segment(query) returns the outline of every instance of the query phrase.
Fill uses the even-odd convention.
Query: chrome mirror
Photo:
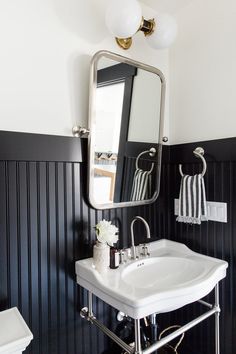
[[[115,208],[148,204],[155,201],[159,193],[161,162],[165,89],[165,80],[163,74],[156,68],[107,51],[100,51],[94,55],[91,65],[90,87],[89,124],[88,148],[89,152],[88,191],[90,204],[97,209]]]

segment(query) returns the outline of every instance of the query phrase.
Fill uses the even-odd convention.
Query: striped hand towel
[[[205,191],[204,180],[201,174],[198,174],[193,176],[185,175],[182,177],[180,189],[179,200],[179,214],[176,220],[180,222],[195,224],[201,224],[201,221],[207,221],[207,215],[206,198]]]
[[[137,201],[149,199],[151,194],[151,171],[144,171],[141,169],[136,169],[134,174],[132,187],[130,199],[132,201]]]

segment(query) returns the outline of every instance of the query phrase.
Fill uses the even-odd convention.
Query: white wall
[[[84,1],[74,0],[2,0],[0,15],[0,95],[1,99],[0,108],[0,130],[5,130],[64,135],[71,135],[71,128],[76,124],[87,125],[88,89],[89,65],[91,56],[98,50],[107,49],[118,53],[155,66],[162,70],[168,80],[168,51],[156,51],[148,47],[141,33],[135,36],[133,47],[128,51],[124,51],[117,46],[105,27],[104,20],[104,12],[108,0],[88,0]],[[144,6],[144,15],[148,16],[152,11]],[[166,131],[168,136],[168,110],[167,108],[166,123]]]
[[[170,51],[170,79],[171,83],[170,114],[170,144],[236,136],[236,19],[236,0],[194,0],[177,14],[179,29],[177,41]]]

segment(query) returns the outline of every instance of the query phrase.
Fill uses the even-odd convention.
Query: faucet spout
[[[142,221],[145,227],[146,231],[146,237],[148,238],[152,237],[150,235],[150,229],[148,224],[146,220],[140,216],[137,216],[132,220],[131,225],[131,257],[132,259],[136,259],[138,258],[136,252],[136,250],[134,242],[134,232],[133,230],[135,222],[138,220]]]

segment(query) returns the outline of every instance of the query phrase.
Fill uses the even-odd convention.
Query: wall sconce
[[[132,44],[132,36],[139,31],[143,32],[150,46],[156,49],[163,49],[170,46],[176,37],[177,33],[177,25],[175,20],[170,14],[158,14],[155,18],[147,20],[143,19],[141,6],[137,0],[110,0],[109,3],[106,14],[106,23],[109,30],[116,38],[116,41],[121,48],[125,49],[129,49]]]

